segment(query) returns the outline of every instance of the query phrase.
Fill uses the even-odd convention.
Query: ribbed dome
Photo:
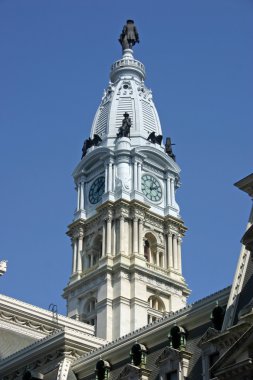
[[[142,63],[134,59],[132,50],[128,49],[124,51],[122,59],[115,62],[112,66],[110,76],[110,81],[108,86],[104,93],[101,103],[96,113],[93,123],[91,133],[91,138],[96,133],[103,139],[103,145],[114,147],[115,143],[115,138],[118,132],[119,127],[121,127],[124,113],[127,112],[130,116],[132,124],[130,132],[131,146],[139,146],[148,144],[147,138],[151,132],[155,132],[156,136],[162,134],[159,118],[152,97],[152,92],[144,85],[145,73],[145,68]]]

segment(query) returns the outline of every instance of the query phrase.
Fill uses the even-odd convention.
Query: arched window
[[[96,322],[97,318],[96,313],[96,307],[97,301],[95,297],[91,297],[93,298],[89,298],[85,304],[84,308],[84,312],[82,315],[82,321],[93,326],[95,326],[95,333],[96,331]]]
[[[91,246],[85,253],[83,259],[84,268],[88,269],[93,267],[98,264],[99,259],[102,257],[102,237],[100,234],[96,236],[92,242]]]
[[[153,295],[151,296],[150,296],[148,300],[149,306],[152,309],[163,312],[165,309],[164,304],[160,297]]]
[[[150,233],[146,233],[145,237],[144,246],[144,256],[147,261],[153,264],[159,265],[159,263],[157,263],[157,241],[155,237],[152,233],[148,232]]]
[[[95,298],[91,298],[88,302],[86,308],[86,312],[89,313],[90,313],[94,312],[96,305],[97,300]]]
[[[165,310],[165,306],[161,298],[155,295],[153,295],[148,298],[148,323],[151,323],[163,317]]]

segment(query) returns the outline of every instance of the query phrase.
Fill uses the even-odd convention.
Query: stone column
[[[134,162],[134,190],[137,190],[138,188],[138,183],[137,168],[137,162]]]
[[[105,167],[105,194],[108,190],[108,165],[106,162]]]
[[[166,182],[166,204],[167,206],[171,204],[171,190],[170,179],[171,178],[167,177]]]
[[[160,252],[156,251],[156,265],[159,266],[159,253]]]
[[[116,246],[115,248],[116,243],[115,234],[116,233],[115,230],[115,219],[114,222],[112,224],[111,236],[112,242],[112,247],[111,252],[112,256],[115,256]]]
[[[113,163],[109,162],[108,171],[108,191],[111,192],[112,190],[112,164]]]
[[[124,216],[120,216],[120,253],[123,253],[124,251]]]
[[[107,233],[106,242],[106,253],[107,255],[111,255],[111,234],[112,230],[111,225],[111,220],[112,222],[111,218],[108,218],[107,221],[107,225],[106,229]]]
[[[80,183],[78,183],[77,186],[77,211],[79,211],[80,207]]]
[[[165,257],[163,252],[161,255],[161,268],[165,268]]]
[[[83,210],[84,208],[84,189],[85,185],[84,183],[84,179],[82,179],[80,185],[80,209]]]
[[[77,250],[77,241],[74,237],[72,240],[73,253],[72,262],[72,274],[75,274],[76,272],[76,266]]]
[[[167,235],[167,253],[168,261],[167,266],[168,268],[172,268],[173,266],[173,261],[172,244],[172,234],[169,232]]]
[[[144,255],[143,239],[143,220],[139,219],[139,245],[138,249],[139,255]]]
[[[180,237],[178,237],[178,243],[177,247],[178,255],[178,269],[181,274],[182,272],[182,265],[181,252],[181,248],[182,238]]]
[[[134,217],[133,222],[133,253],[136,254],[138,253],[138,218],[136,217]]]
[[[78,273],[81,273],[82,271],[82,260],[81,256],[83,248],[83,235],[82,232],[79,236],[78,243],[77,258],[77,262],[76,269]]]
[[[112,191],[114,191],[115,183],[115,166],[113,163],[112,168]]]
[[[174,269],[178,269],[178,259],[177,244],[177,235],[174,235],[173,233],[173,263]]]
[[[171,203],[172,207],[175,202],[175,183],[174,179],[171,179]]]
[[[141,191],[141,164],[142,163],[138,162],[138,183],[137,187],[138,191]]]
[[[106,256],[105,255],[106,250],[105,243],[106,238],[105,233],[106,230],[105,221],[103,222],[102,231],[102,257]]]

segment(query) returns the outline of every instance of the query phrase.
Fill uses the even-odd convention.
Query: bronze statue
[[[121,45],[123,50],[128,49],[132,49],[136,42],[139,43],[139,35],[137,31],[136,27],[133,20],[127,20],[127,22],[125,26],[123,28],[122,32],[120,36],[119,41]]]
[[[117,134],[117,138],[124,137],[128,137],[130,136],[131,120],[128,113],[126,111],[124,115],[124,119],[122,121],[122,125],[119,129],[119,132]]]
[[[162,140],[163,136],[161,135],[157,135],[156,137],[155,132],[151,132],[148,137],[148,138],[146,139],[152,143],[161,145]]]
[[[99,135],[95,134],[94,135],[93,139],[90,138],[85,140],[83,144],[82,151],[82,155],[81,160],[86,154],[88,149],[93,146],[98,146],[99,144],[102,140]]]
[[[176,156],[173,154],[172,145],[176,145],[171,143],[171,139],[172,138],[168,137],[166,139],[165,150],[165,154],[166,152],[168,156],[169,155],[174,161],[176,160]]]

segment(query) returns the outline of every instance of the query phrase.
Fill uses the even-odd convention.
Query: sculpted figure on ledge
[[[99,135],[95,134],[94,135],[93,139],[90,138],[85,140],[83,144],[82,151],[82,155],[81,160],[86,154],[88,149],[93,146],[98,146],[102,140]]]
[[[130,137],[131,120],[128,113],[126,111],[123,116],[124,116],[124,119],[122,121],[122,125],[119,129],[118,133],[117,134],[117,138],[124,137]]]

